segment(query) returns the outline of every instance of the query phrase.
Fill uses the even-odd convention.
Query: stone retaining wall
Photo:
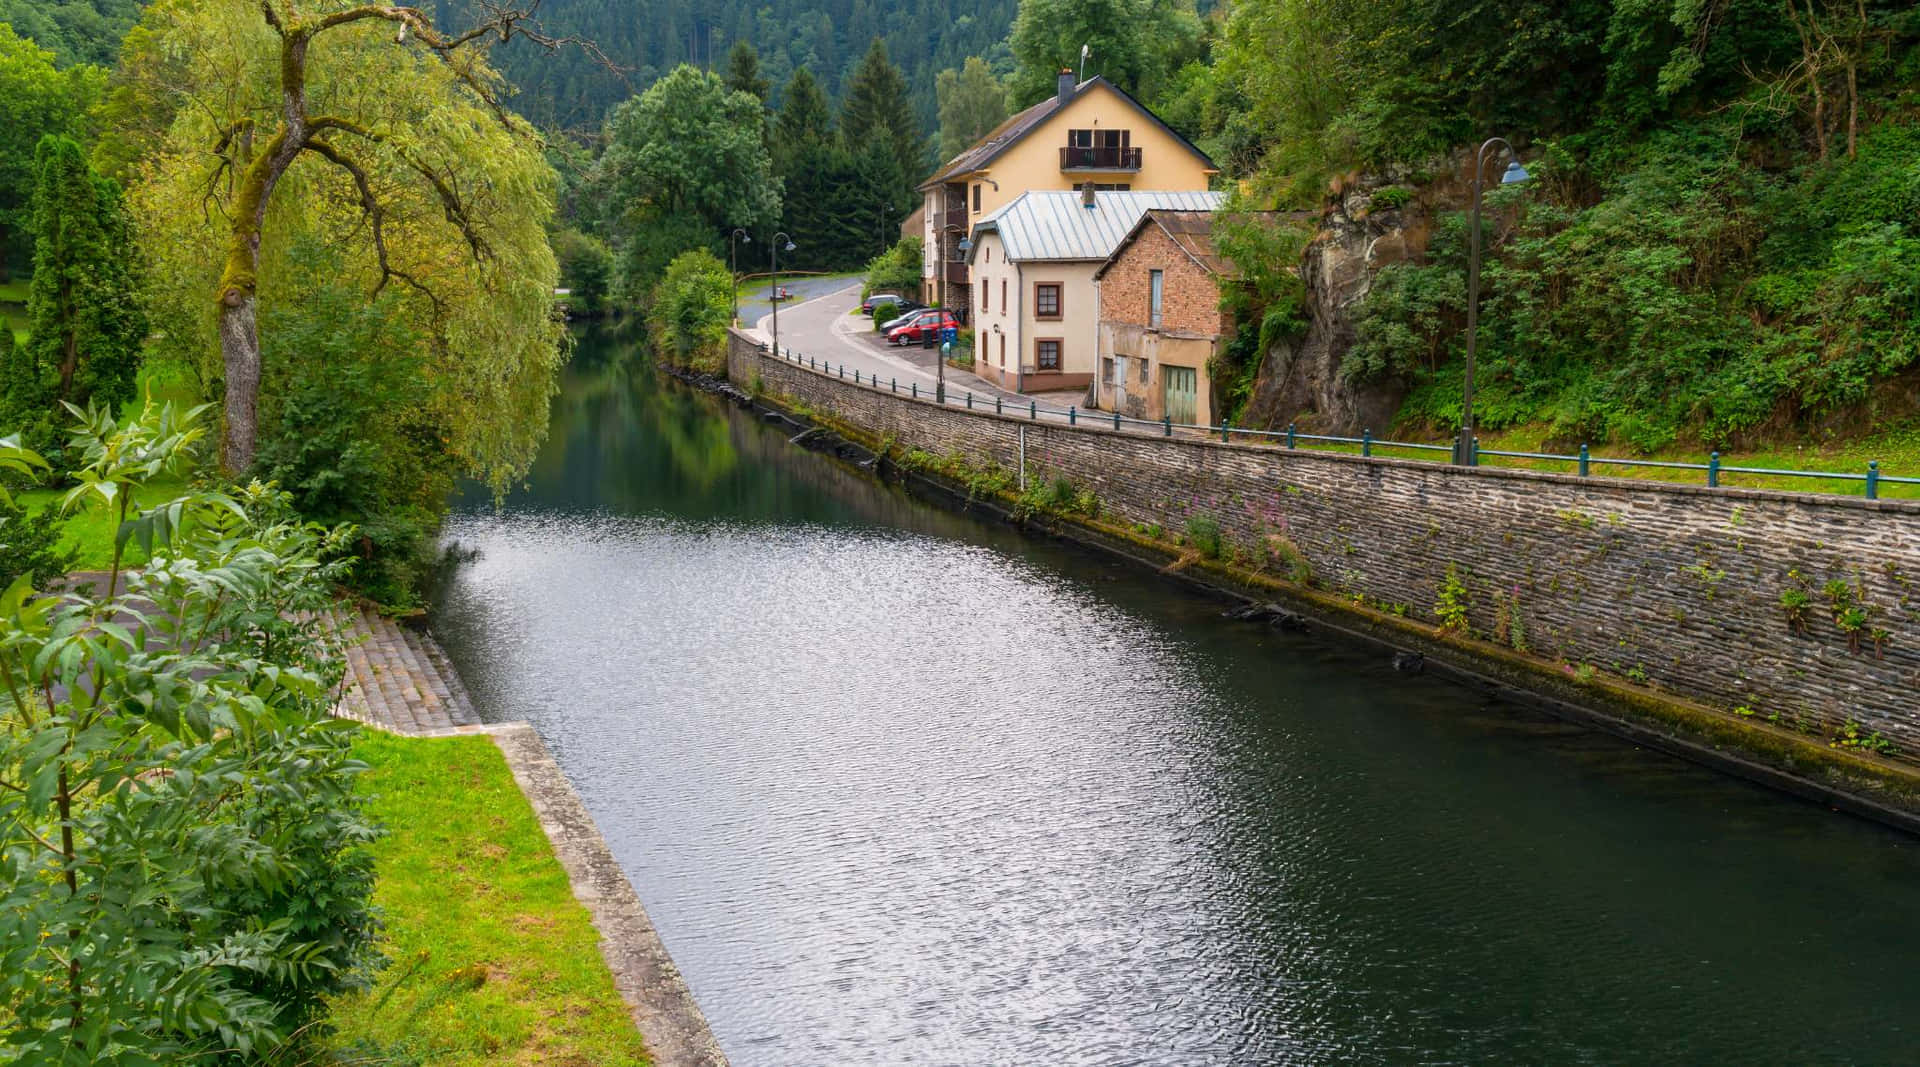
[[[1343,455],[1185,437],[1168,438],[1044,423],[916,401],[775,360],[751,338],[735,334],[729,348],[729,374],[734,383],[786,397],[909,448],[1013,470],[1023,450],[1030,477],[1067,478],[1098,495],[1105,519],[1178,533],[1211,519],[1241,559],[1279,573],[1308,568],[1316,585],[1386,611],[1432,622],[1449,567],[1458,574],[1471,628],[1512,644],[1515,618],[1527,649],[1566,664],[1568,672],[1602,671],[1754,717],[1834,732],[1850,721],[1893,740],[1910,759],[1920,741],[1920,502],[1672,485]],[[1837,581],[1871,616],[1856,650],[1836,623],[1828,583]],[[1802,626],[1791,624],[1780,598],[1790,588],[1809,594]]]

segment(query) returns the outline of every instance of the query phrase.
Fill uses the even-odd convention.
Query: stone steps
[[[414,629],[361,606],[341,605],[332,621],[345,646],[346,674],[334,714],[399,733],[442,731],[481,723],[469,695],[445,653],[427,631]]]

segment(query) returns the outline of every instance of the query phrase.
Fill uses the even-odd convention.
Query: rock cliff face
[[[1348,182],[1322,218],[1320,229],[1305,251],[1301,268],[1306,290],[1308,328],[1304,335],[1278,344],[1266,353],[1242,422],[1254,426],[1278,428],[1295,421],[1302,430],[1356,436],[1365,428],[1382,435],[1390,428],[1407,390],[1402,383],[1380,381],[1353,388],[1341,379],[1340,365],[1354,341],[1353,317],[1379,271],[1392,264],[1423,259],[1436,211],[1456,210],[1466,199],[1465,160],[1447,160],[1446,176],[1397,205],[1374,195],[1389,186],[1405,191],[1406,176],[1394,174],[1358,178]]]

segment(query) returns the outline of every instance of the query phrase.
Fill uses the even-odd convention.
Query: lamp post
[[[1494,137],[1484,142],[1476,152],[1471,186],[1470,249],[1467,301],[1466,360],[1461,428],[1454,446],[1453,459],[1456,464],[1470,466],[1478,464],[1474,446],[1475,429],[1473,416],[1474,380],[1477,333],[1477,312],[1481,255],[1481,221],[1485,166],[1497,145],[1512,158],[1501,179],[1502,185],[1526,182],[1530,176],[1518,160],[1517,153],[1504,138]]]
[[[779,295],[777,260],[778,252],[782,250],[793,251],[796,247],[786,232],[777,232],[772,239],[770,247],[771,298],[772,312],[772,335],[773,353],[777,358],[780,353],[778,338],[778,317]]]
[[[738,302],[737,241],[751,242],[750,234],[742,228],[736,227],[729,236],[729,263],[732,276],[732,291],[733,319],[736,325],[739,321]]]
[[[880,223],[879,232],[881,243],[879,251],[883,256],[890,246],[887,240],[887,229],[886,222],[889,211],[889,205],[884,202],[880,202],[878,209]]]

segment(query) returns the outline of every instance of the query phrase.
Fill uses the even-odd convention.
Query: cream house
[[[1029,191],[974,224],[966,260],[973,281],[968,287],[974,332],[975,374],[1003,388],[1024,392],[1084,388],[1093,382],[1096,366],[1099,312],[1094,275],[1147,213],[1156,209],[1206,213],[1218,210],[1226,194],[1212,192],[1134,191],[1098,191],[1090,186],[1079,191]]]
[[[1204,191],[1218,170],[1209,158],[1135,99],[1099,76],[1075,84],[1072,71],[1061,71],[1056,94],[1013,116],[922,183],[923,300],[943,303],[971,323],[972,297],[976,293],[960,243],[979,221],[994,214],[1026,192],[1046,190],[1067,191],[1092,183],[1097,191]]]

